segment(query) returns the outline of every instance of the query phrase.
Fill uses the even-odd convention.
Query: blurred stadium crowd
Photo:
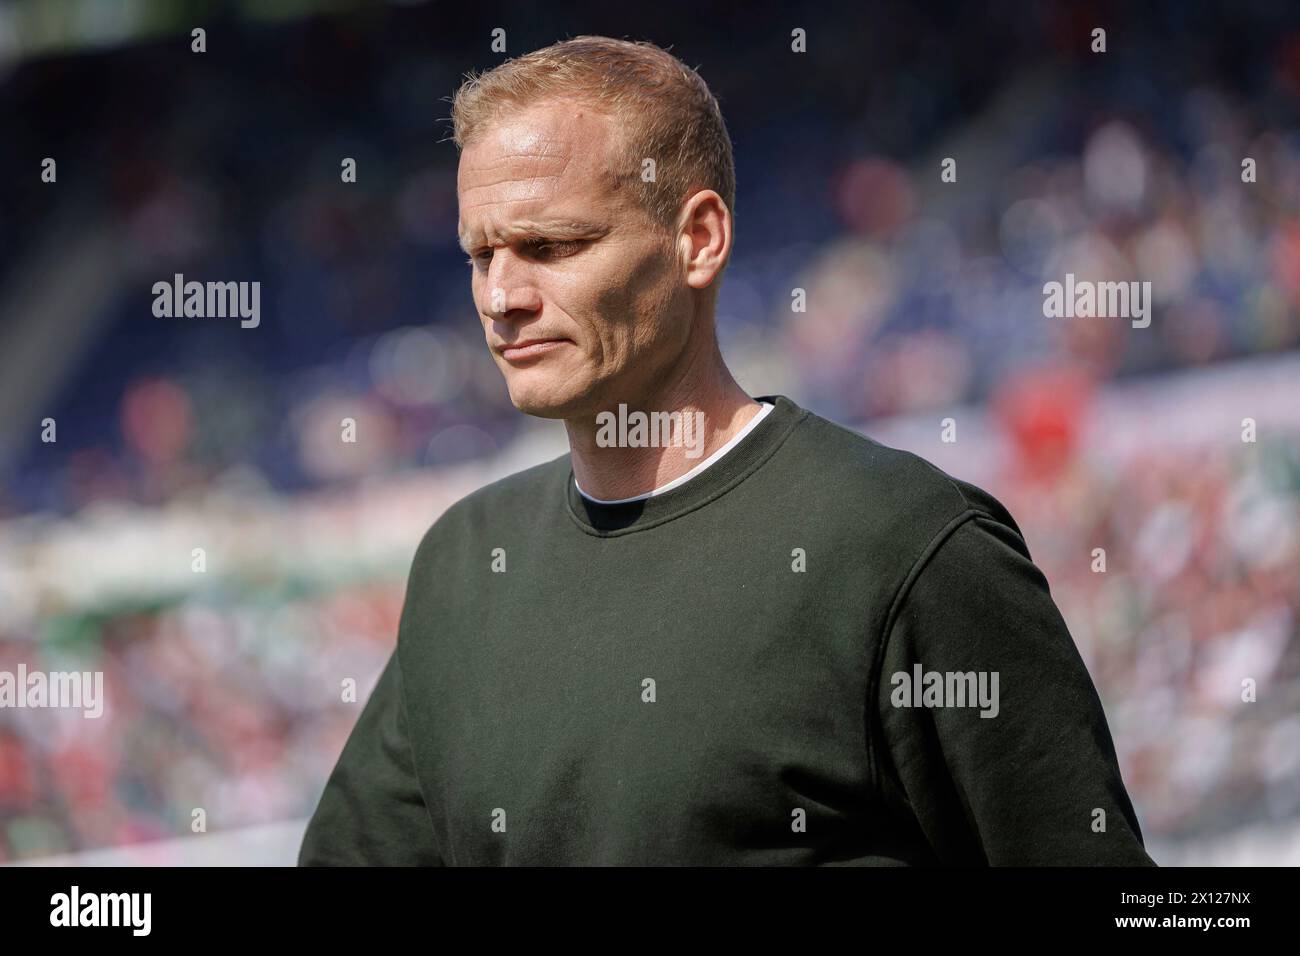
[[[357,677],[362,701],[394,641],[406,560],[439,509],[531,448],[559,455],[554,432],[515,413],[483,345],[456,239],[455,152],[442,119],[461,70],[487,65],[487,27],[416,8],[255,28],[232,21],[210,29],[210,54],[192,57],[185,36],[21,64],[0,80],[7,144],[0,152],[0,332],[47,324],[64,363],[3,407],[9,435],[0,435],[0,667],[103,669],[112,694],[105,718],[0,711],[0,861],[183,834],[200,806],[214,829],[289,819],[309,812],[358,711],[337,699],[339,674]],[[1085,433],[1092,399],[1154,374],[1194,377],[1218,363],[1296,349],[1300,332],[1300,27],[1272,4],[1166,4],[1106,14],[1108,53],[1088,52],[1092,19],[1060,3],[1013,10],[957,9],[939,26],[901,2],[841,22],[812,6],[802,11],[812,53],[792,59],[786,17],[708,12],[635,28],[702,68],[730,123],[738,162],[737,245],[719,306],[724,352],[751,393],[778,393],[869,433],[888,417],[981,408],[1007,441],[961,449],[1020,522],[1105,700],[1128,783],[1149,836],[1187,840],[1251,821],[1300,818],[1300,430],[1264,429],[1257,445],[1222,430],[1111,455],[1105,434]],[[1108,319],[1044,319],[1042,285],[1069,272],[1080,278],[1152,280],[1156,316],[1149,330]],[[262,282],[262,325],[152,318],[150,286],[173,275]],[[74,257],[86,275],[78,334],[14,305],[33,289],[62,284]],[[188,575],[190,541],[230,530],[251,529],[200,587]],[[581,32],[625,34],[579,4],[546,36],[512,36],[512,53]],[[357,517],[393,495],[393,482],[414,483],[378,528]],[[39,186],[33,172],[44,155],[59,157],[59,186]],[[1269,688],[1253,708],[1240,703],[1240,673]],[[339,444],[342,417],[356,418],[362,444]],[[339,182],[343,156],[358,159],[358,183]],[[38,421],[58,421],[58,444],[41,444]],[[1092,548],[1107,548],[1107,573],[1090,570]],[[1155,421],[1164,410],[1135,402],[1130,414]],[[944,157],[957,159],[957,182],[939,180]],[[791,311],[793,289],[807,290],[807,312]],[[1242,182],[1243,158],[1255,160],[1256,182]],[[0,351],[0,378],[18,371]]]

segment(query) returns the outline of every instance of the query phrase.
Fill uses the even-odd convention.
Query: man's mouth
[[[499,351],[503,358],[512,362],[526,361],[543,355],[569,342],[569,340],[560,338],[550,339],[540,338],[522,340],[500,346]]]

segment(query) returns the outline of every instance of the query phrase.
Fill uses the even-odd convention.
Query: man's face
[[[529,414],[554,418],[589,417],[622,401],[633,405],[646,400],[680,362],[689,338],[691,306],[681,255],[672,237],[658,227],[614,175],[640,172],[612,168],[618,156],[611,118],[582,105],[538,104],[509,114],[464,145],[458,172],[459,230],[462,243],[472,259],[472,292],[494,360],[503,373],[514,406]]]

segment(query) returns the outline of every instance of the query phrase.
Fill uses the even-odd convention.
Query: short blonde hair
[[[622,125],[622,155],[613,157],[617,182],[632,184],[652,220],[667,229],[672,227],[683,202],[698,189],[716,190],[734,216],[735,172],[731,142],[717,101],[702,78],[675,56],[651,43],[582,35],[512,59],[485,72],[468,74],[452,100],[453,139],[460,149],[504,112],[548,101],[578,101],[614,118]],[[655,179],[649,182],[642,180],[643,159],[654,159]]]

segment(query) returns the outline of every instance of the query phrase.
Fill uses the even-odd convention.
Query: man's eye
[[[575,240],[564,240],[562,241],[535,241],[528,244],[530,253],[540,258],[553,258],[562,257],[576,251],[582,242]]]
[[[541,259],[561,258],[577,252],[584,243],[580,240],[561,240],[553,241],[535,240],[524,243],[524,248],[529,256]],[[493,257],[493,249],[486,249],[471,255],[466,261],[470,266],[478,265],[486,267]]]

